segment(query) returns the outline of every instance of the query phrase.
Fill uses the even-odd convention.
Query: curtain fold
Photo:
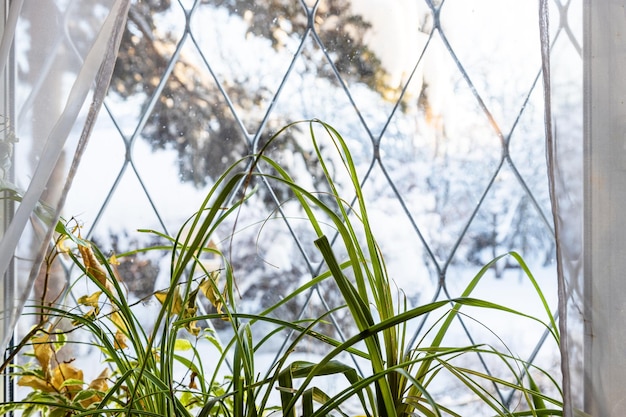
[[[584,371],[581,366],[583,359],[583,327],[584,319],[583,294],[582,245],[583,223],[582,198],[583,170],[582,141],[576,142],[576,137],[559,138],[557,126],[563,122],[566,126],[570,121],[560,120],[561,115],[553,111],[553,101],[556,109],[559,104],[557,95],[553,95],[551,66],[552,42],[550,34],[550,21],[548,0],[539,0],[539,25],[541,45],[546,160],[549,190],[555,239],[555,250],[557,266],[558,302],[558,312],[560,340],[561,371],[563,399],[563,417],[572,417],[583,409],[584,388],[582,384]]]
[[[21,44],[22,50],[16,50],[15,60],[28,81],[16,88],[16,114],[20,114],[16,135],[19,139],[15,149],[19,164],[30,164],[31,171],[13,178],[2,178],[2,190],[16,201],[16,208],[0,241],[0,276],[4,277],[15,259],[19,259],[17,287],[12,289],[11,282],[5,281],[4,329],[0,342],[2,351],[6,349],[13,329],[38,274],[67,193],[109,84],[131,0],[89,0],[78,2],[55,1],[46,5],[29,3],[26,7],[22,1],[13,2],[0,46],[0,57],[3,69],[8,65],[9,45]],[[39,104],[58,102],[58,95],[64,97],[58,109],[53,106],[36,108]],[[30,242],[16,258],[16,252],[26,239]],[[51,39],[36,39],[36,33],[43,33]],[[52,176],[60,186],[52,192]],[[64,162],[67,154],[72,155],[70,167]],[[89,105],[85,107],[90,91],[93,95]],[[38,123],[49,125],[40,130]],[[38,59],[41,65],[33,64]]]

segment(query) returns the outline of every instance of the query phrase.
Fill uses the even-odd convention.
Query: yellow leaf
[[[117,258],[115,254],[114,254],[109,257],[108,262],[109,265],[113,274],[113,276],[117,282],[123,283],[123,281],[119,275],[118,266],[122,264],[121,263]]]
[[[96,308],[100,307],[99,306],[99,298],[102,293],[102,291],[98,291],[88,296],[86,295],[79,298],[78,301],[79,304]]]
[[[198,336],[200,332],[201,329],[197,326],[197,322],[195,321],[190,321],[186,323],[185,327],[188,332],[195,336]]]
[[[86,319],[90,321],[94,321],[96,319],[99,312],[99,308],[92,308],[83,315],[83,319]],[[77,326],[81,325],[82,321],[77,319],[72,321],[72,325]]]
[[[96,378],[90,383],[88,388],[96,391],[105,392],[109,389],[108,385],[107,380],[109,376],[109,369],[105,368],[97,378]],[[80,402],[83,407],[87,407],[92,404],[102,399],[101,395],[94,394],[94,395]]]
[[[112,345],[117,349],[125,349],[129,346],[126,343],[127,340],[126,333],[128,333],[128,328],[121,314],[117,310],[111,314],[111,320],[117,329],[115,333],[115,343]]]
[[[32,340],[34,350],[34,354],[41,367],[43,371],[45,376],[48,377],[49,372],[50,368],[50,362],[52,357],[54,353],[52,347],[52,343],[50,340],[48,335],[42,335],[44,336],[33,337]]]
[[[64,390],[72,394],[82,391],[83,371],[68,363],[62,363],[54,369],[52,379],[52,385],[59,391]],[[64,383],[69,380],[81,381],[81,384],[64,385]]]
[[[32,375],[25,375],[20,378],[17,382],[19,386],[28,387],[32,388],[39,391],[46,392],[53,392],[55,391],[54,387],[43,379]]]
[[[218,271],[212,271],[207,279],[203,279],[199,286],[200,289],[206,297],[216,309],[221,312],[222,302],[223,296],[220,296],[218,287],[220,274]]]
[[[196,301],[198,289],[193,290],[187,298],[187,301],[181,315],[180,315],[182,319],[192,319],[196,317],[197,309]],[[197,336],[199,335],[201,329],[197,326],[197,322],[195,320],[186,322],[185,327],[192,335]]]
[[[117,258],[115,254],[112,254],[109,258],[109,260],[108,260],[111,265],[119,266],[121,264],[119,260]]]
[[[190,382],[188,386],[191,389],[198,389],[198,387],[196,381],[197,374],[196,372],[192,372],[190,376]]]
[[[115,340],[114,347],[117,349],[124,349],[128,347],[126,343],[127,339],[127,337],[118,329],[116,332],[115,336]]]
[[[183,302],[180,294],[178,290],[176,290],[176,292],[174,296],[174,300],[172,308],[172,313],[178,315],[182,312],[183,306]]]
[[[122,331],[128,333],[128,328],[126,323],[122,315],[117,310],[113,312],[112,312],[110,316],[110,319],[116,327],[117,329]]]
[[[176,339],[174,347],[175,351],[186,351],[192,349],[192,345],[190,341],[185,339]]]
[[[176,287],[174,297],[173,304],[171,308],[171,313],[175,315],[179,315],[182,311],[182,307],[183,303],[178,289]],[[165,302],[169,292],[172,289],[168,290],[158,291],[154,294],[158,301],[163,305]]]
[[[110,316],[111,320],[117,328],[116,333],[114,337],[115,341],[114,346],[117,349],[124,349],[128,347],[126,343],[127,339],[126,335],[128,332],[128,328],[122,316],[118,311],[114,311]]]
[[[99,375],[100,376],[96,377],[90,384],[88,388],[104,392],[108,390],[108,386],[107,379],[109,378],[110,372],[109,368],[105,368]]]
[[[70,246],[67,244],[71,242],[70,239],[65,235],[61,235],[56,244],[57,251],[60,253],[69,253],[71,250]]]
[[[87,272],[90,275],[95,279],[103,286],[110,289],[110,284],[107,278],[107,274],[105,270],[96,258],[90,246],[79,245],[78,248]]]
[[[92,321],[96,319],[99,312],[99,308],[91,308],[86,314],[85,312],[84,318],[88,319]]]
[[[223,312],[224,302],[222,301],[226,300],[226,292],[225,290],[220,294],[218,286],[220,274],[219,271],[214,271],[209,274],[209,278],[202,281],[199,286],[200,289],[206,297],[216,309],[217,313],[221,314]],[[228,318],[224,316],[223,320],[228,320]]]
[[[167,290],[161,290],[163,291],[158,291],[154,293],[155,298],[163,305],[165,302],[167,295],[169,291]]]

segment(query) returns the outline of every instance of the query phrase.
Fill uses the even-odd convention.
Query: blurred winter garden
[[[96,242],[106,254],[121,254],[144,246],[164,244],[162,238],[146,229],[173,236],[198,208],[212,185],[228,166],[241,157],[259,151],[274,133],[289,122],[317,118],[332,125],[347,141],[357,167],[373,227],[393,281],[410,306],[458,297],[482,266],[499,255],[515,250],[523,257],[540,284],[554,313],[558,310],[554,236],[546,167],[544,114],[537,2],[513,0],[263,0],[145,0],[132,2],[109,91],[64,206],[63,217],[81,225],[81,235]],[[314,234],[289,190],[260,182],[238,217],[222,225],[211,244],[228,254],[234,267],[241,311],[260,312],[321,272],[323,261],[313,244]],[[108,9],[93,1],[26,2],[22,14],[29,17],[29,8],[46,9],[34,15],[56,22],[55,35],[37,29],[47,27],[34,18],[21,20],[15,35],[15,137],[38,137],[62,107],[74,74],[65,68],[76,66]],[[582,1],[550,0],[553,123],[564,161],[582,160]],[[489,331],[502,336],[515,354],[559,375],[559,351],[545,329],[476,310],[472,320],[459,320],[448,337],[463,344],[486,339],[499,343]],[[152,294],[169,286],[169,258],[152,251],[121,258],[117,270],[148,327],[160,306]],[[535,315],[543,309],[530,282],[513,258],[504,258],[492,267],[473,295]],[[323,195],[329,192],[306,125],[296,125],[270,146],[267,153],[289,169],[296,182]],[[325,282],[273,312],[279,319],[295,321],[342,305],[336,288]],[[40,144],[18,141],[14,147],[13,175],[19,187],[26,188]],[[349,310],[337,309],[327,320],[338,339],[355,334]],[[80,272],[66,264],[62,266],[44,294],[52,300],[68,289],[69,276]],[[30,268],[34,229],[22,238],[16,258],[17,274]],[[481,412],[473,398],[445,386],[449,405],[463,404],[466,416]],[[336,183],[348,199],[355,198],[329,143],[322,148],[337,173]],[[420,340],[439,315],[411,323],[410,337]],[[302,343],[295,355],[323,355],[322,344]],[[58,199],[63,183],[52,178],[46,191],[48,200]],[[61,51],[65,59],[50,62],[36,55],[51,48]],[[86,364],[98,351],[87,345],[75,356]],[[222,322],[207,322],[218,337],[231,329]],[[69,154],[59,160],[58,175],[64,176],[71,158]],[[263,346],[269,359],[287,345]],[[582,190],[571,191],[572,206],[582,204]],[[26,315],[17,332],[25,333],[32,324]],[[49,101],[35,100],[36,92],[48,89]],[[45,289],[36,282],[31,297],[37,300]],[[45,81],[32,78],[48,65]],[[69,289],[78,297],[87,291],[78,285]],[[569,347],[573,352],[582,349],[581,339]],[[77,141],[81,130],[73,132],[70,141]]]

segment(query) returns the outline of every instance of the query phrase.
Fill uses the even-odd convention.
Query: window
[[[319,118],[336,127],[352,148],[382,250],[386,254],[391,276],[403,287],[410,305],[458,296],[479,268],[497,255],[512,250],[520,251],[536,273],[552,306],[556,306],[554,243],[544,159],[543,103],[536,5],[517,1],[470,2],[465,0],[402,2],[392,10],[382,1],[330,1],[181,1],[146,1],[133,3],[109,94],[65,205],[64,217],[76,217],[84,227],[83,234],[117,253],[153,243],[154,235],[134,232],[138,227],[173,234],[192,215],[217,177],[237,157],[258,151],[273,133],[292,120]],[[295,213],[276,211],[288,192],[260,184],[255,208],[239,221],[250,225],[273,214],[279,219],[237,235],[238,243],[234,266],[239,270],[241,297],[252,305],[263,307],[277,300],[276,286],[285,292],[319,272],[321,262]],[[557,0],[550,2],[552,20],[553,108],[562,161],[580,161],[582,137],[582,2]],[[106,8],[58,2],[45,16],[58,16],[70,36],[62,42],[71,59],[60,62],[77,64],[89,44],[82,41],[105,16]],[[291,129],[270,154],[295,168],[296,179],[318,190],[326,190],[316,157],[302,130]],[[127,287],[138,300],[167,286],[166,266],[159,257],[137,254],[119,265]],[[493,297],[500,303],[511,306],[523,299],[520,294],[530,289],[518,264],[506,259],[497,263],[478,296]],[[546,344],[546,331],[534,329],[516,340],[522,357],[549,367],[558,353]],[[302,301],[291,305],[281,314],[295,321],[307,311],[332,307],[338,302],[335,290],[319,285]],[[32,120],[62,107],[61,95],[49,93],[60,102],[33,102]],[[350,316],[340,311],[331,317],[338,335],[348,332]],[[61,68],[42,87],[64,87],[72,78]],[[47,295],[53,299],[67,289],[63,274]],[[511,324],[480,318],[491,329],[506,332]],[[458,337],[472,341],[472,323],[462,322]],[[28,149],[16,150],[18,169],[26,169]],[[32,70],[28,53],[17,54],[18,68]],[[33,29],[31,44],[54,39]],[[39,137],[27,122],[17,128],[27,137]],[[580,205],[582,191],[568,188],[575,207]],[[17,107],[29,100],[18,87]],[[582,350],[582,340],[572,340],[572,350]],[[33,80],[17,78],[31,87]]]

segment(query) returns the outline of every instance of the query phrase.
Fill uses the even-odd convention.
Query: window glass
[[[543,99],[539,32],[536,3],[513,0],[396,1],[392,7],[384,0],[258,1],[237,0],[177,1],[146,0],[133,3],[107,99],[66,204],[65,219],[76,218],[84,236],[96,241],[106,253],[121,253],[165,242],[157,234],[137,232],[139,228],[173,236],[196,211],[219,176],[238,158],[260,151],[278,129],[293,121],[317,118],[335,127],[349,146],[362,185],[373,228],[394,284],[401,288],[409,307],[460,296],[480,268],[497,256],[513,250],[521,254],[537,278],[553,311],[557,307],[555,249],[545,160]],[[236,272],[238,295],[246,311],[258,312],[272,305],[322,270],[322,257],[314,245],[315,234],[287,187],[258,182],[256,191],[239,215],[223,223],[212,242],[229,255]],[[564,161],[580,159],[582,107],[581,2],[551,1],[554,117]],[[523,328],[502,317],[476,312],[474,319],[455,322],[453,341],[473,344],[474,338],[491,337],[485,329],[504,335],[516,354],[558,374],[558,349],[541,326]],[[295,125],[267,148],[267,154],[286,166],[296,181],[327,199],[330,190],[305,125]],[[145,308],[147,324],[159,305],[150,295],[169,286],[169,258],[155,252],[139,252],[121,259],[117,270],[138,308]],[[534,315],[543,308],[516,259],[507,256],[495,264],[472,294]],[[295,321],[342,305],[336,286],[324,283],[275,312],[281,319]],[[321,149],[336,177],[336,185],[348,203],[356,197],[329,142]],[[353,316],[341,308],[328,317],[336,337],[354,335]],[[457,386],[450,390],[448,403],[462,402],[464,416],[481,411],[470,397],[455,397]],[[418,343],[437,316],[412,324],[408,338]],[[27,49],[15,57],[26,81],[35,51]],[[62,88],[70,76],[58,69],[43,86]],[[69,30],[89,32],[91,22],[66,20]],[[312,342],[303,353],[321,354],[320,347]],[[18,102],[28,102],[28,89],[18,90]],[[35,103],[51,113],[59,103]],[[32,110],[20,117],[30,119],[46,112]],[[78,59],[72,53],[79,44],[67,48],[68,60]],[[517,401],[504,390],[498,393],[506,401]],[[229,331],[224,323],[213,323],[217,331]],[[331,239],[337,237],[331,227],[325,229]],[[26,154],[18,165],[29,167]],[[99,19],[98,7],[90,18]]]

